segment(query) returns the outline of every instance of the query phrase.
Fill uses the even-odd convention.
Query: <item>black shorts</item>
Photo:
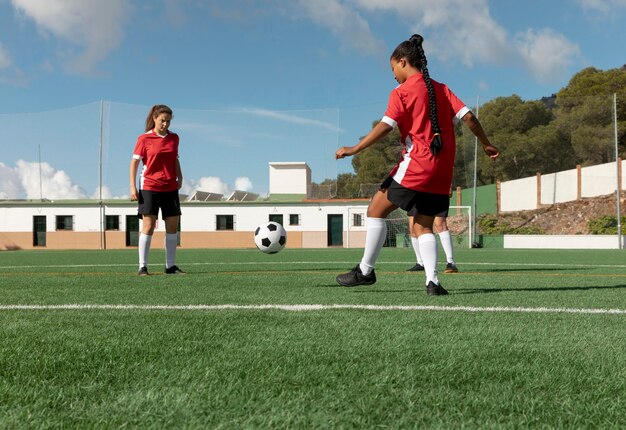
[[[405,210],[411,215],[417,213],[428,216],[446,216],[449,209],[449,194],[437,194],[418,191],[406,188],[396,182],[392,177],[388,177],[381,185],[381,189],[387,189],[387,199],[397,206]]]
[[[161,210],[162,220],[172,216],[180,216],[181,214],[178,190],[167,192],[159,192],[147,190],[139,190],[138,209],[138,214],[139,218],[143,218],[143,215],[151,215],[158,216],[159,209]]]

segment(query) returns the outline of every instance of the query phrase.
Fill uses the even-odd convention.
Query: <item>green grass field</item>
[[[163,251],[155,250],[151,253],[150,277],[136,277],[136,251],[0,252],[0,429],[27,428],[465,428],[626,428],[626,251],[540,251],[489,249],[455,249],[460,274],[439,275],[450,296],[430,297],[424,293],[424,274],[404,272],[414,263],[411,249],[383,249],[376,271],[379,281],[370,287],[338,288],[333,278],[359,262],[362,249],[287,250],[272,256],[253,250],[179,250],[177,264],[190,273],[186,276],[162,275]],[[282,308],[278,305],[320,305]]]

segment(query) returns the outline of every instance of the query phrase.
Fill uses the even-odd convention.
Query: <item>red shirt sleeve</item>
[[[133,152],[133,158],[137,158],[137,156],[141,158],[139,159],[145,160],[146,156],[145,141],[142,134],[137,140],[134,151]]]

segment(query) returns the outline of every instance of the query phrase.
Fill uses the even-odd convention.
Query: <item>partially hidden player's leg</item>
[[[166,264],[165,273],[168,274],[184,274],[186,273],[176,266],[176,256],[178,237],[178,233],[177,233],[180,216],[169,216],[164,219],[166,232],[165,237]]]
[[[453,251],[453,247],[452,238],[446,220],[447,216],[436,216],[435,218],[434,225],[435,229],[438,233],[441,244],[443,249],[446,256],[446,264],[445,273],[457,273],[458,269],[455,263]]]
[[[387,190],[379,190],[374,196],[368,207],[366,225],[366,234],[364,254],[360,264],[356,266],[350,272],[337,276],[336,280],[340,285],[347,286],[370,285],[376,282],[376,278],[374,270],[375,263],[385,241],[387,230],[385,219],[397,207],[387,199]]]
[[[417,236],[415,236],[413,225],[414,225],[414,219],[413,215],[409,215],[408,220],[411,243],[413,249],[416,257],[416,264],[406,271],[424,271],[423,262],[419,248],[419,242]]]
[[[433,225],[435,217],[416,213],[414,217],[414,232],[418,239],[420,251],[423,260],[426,279],[426,290],[429,295],[443,295],[448,293],[440,284],[438,277],[437,265],[438,251],[436,239],[433,233]]]

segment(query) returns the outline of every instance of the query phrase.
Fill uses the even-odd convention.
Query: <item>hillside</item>
[[[546,234],[562,234],[566,235],[581,234],[589,234],[588,225],[589,220],[602,216],[616,216],[616,195],[612,194],[593,198],[587,198],[575,201],[560,203],[534,210],[502,213],[497,215],[498,223],[507,222],[513,227],[535,227],[540,229]],[[622,191],[620,201],[622,216],[626,209],[626,193]]]

